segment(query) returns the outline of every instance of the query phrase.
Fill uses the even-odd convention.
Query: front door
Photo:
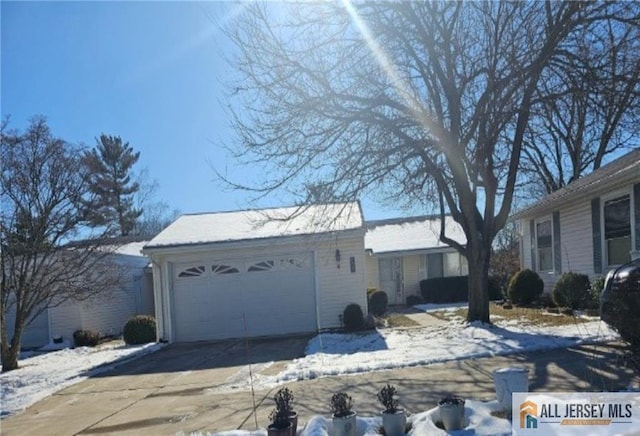
[[[388,297],[388,303],[391,305],[404,303],[404,296],[402,258],[400,257],[379,258],[379,283],[380,289],[386,293]]]

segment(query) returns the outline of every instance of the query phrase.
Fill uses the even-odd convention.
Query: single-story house
[[[344,308],[351,303],[359,304],[366,313],[364,246],[365,229],[360,204],[355,202],[268,209],[182,215],[146,245],[142,252],[151,258],[153,273],[158,340],[172,342],[215,340],[230,338],[280,335],[315,331],[341,326]]]
[[[387,292],[389,304],[404,304],[408,295],[420,295],[420,281],[429,278],[468,275],[468,261],[454,249],[440,241],[440,215],[372,221],[366,221],[365,247],[366,251],[366,274],[367,288],[375,288]],[[467,242],[462,228],[449,216],[445,216],[445,235],[463,245]]]
[[[513,215],[519,222],[521,237],[521,266],[538,272],[545,283],[545,292],[550,292],[562,273],[570,271],[586,274],[593,278],[629,261],[640,254],[640,149],[635,149],[572,183]]]
[[[116,289],[104,295],[98,295],[83,301],[66,301],[57,306],[46,309],[25,327],[22,338],[22,347],[27,349],[43,347],[57,337],[73,343],[73,332],[80,329],[91,330],[104,335],[116,335],[120,334],[126,321],[135,314],[154,314],[153,282],[148,259],[139,252],[148,241],[123,242],[110,240],[110,244],[118,244],[109,259],[124,267],[125,279],[122,288]],[[9,311],[7,322],[9,339],[13,334],[15,312]]]

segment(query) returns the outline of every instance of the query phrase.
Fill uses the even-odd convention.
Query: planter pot
[[[458,397],[451,397],[449,398],[444,398],[438,402],[438,406],[442,422],[445,430],[449,431],[460,430],[466,425],[464,424],[465,418],[465,399]]]
[[[297,412],[293,411],[289,413],[289,419],[292,426],[291,429],[291,434],[292,436],[296,436],[297,434],[298,416]]]
[[[267,435],[270,436],[291,436],[292,426],[291,422],[289,422],[289,425],[285,428],[279,428],[272,426],[274,425],[269,425],[267,429]]]
[[[356,418],[356,412],[352,412],[350,415],[343,417],[339,417],[333,416],[333,436],[356,436],[357,421]]]
[[[512,392],[528,392],[528,369],[525,368],[509,367],[493,371],[493,377],[497,398],[501,406],[502,410],[510,414],[512,410]]]
[[[395,413],[391,413],[383,411],[382,414],[382,421],[386,436],[400,436],[405,434],[406,422],[406,414],[404,410],[398,409]]]

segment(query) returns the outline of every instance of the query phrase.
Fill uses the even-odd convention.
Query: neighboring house
[[[389,304],[405,304],[407,295],[420,295],[420,281],[429,278],[468,275],[468,266],[466,258],[450,247],[440,241],[440,225],[441,221],[439,216],[419,217],[373,221],[366,221],[367,232],[365,237],[366,261],[366,275],[367,287],[380,289],[387,293]],[[463,229],[448,215],[445,219],[445,235],[463,245],[467,244]]]
[[[570,271],[583,273],[593,277],[604,274],[609,270],[629,261],[640,253],[640,149],[636,149],[549,195],[540,201],[513,215],[519,222],[522,236],[521,247],[521,266],[538,272],[545,283],[545,291],[549,292],[562,273]]]
[[[366,311],[364,252],[365,229],[359,202],[257,210],[182,215],[144,247],[143,252],[152,259],[158,332],[158,339],[170,342],[178,342],[303,333],[341,326],[343,311],[348,304],[357,303]]]
[[[84,301],[67,301],[57,306],[45,310],[28,325],[23,332],[22,343],[23,348],[38,348],[52,341],[54,337],[59,336],[73,344],[73,332],[80,329],[91,330],[104,335],[116,335],[121,333],[124,325],[129,317],[136,314],[154,314],[153,287],[153,282],[148,259],[141,254],[141,250],[147,241],[139,242],[129,242],[118,246],[113,255],[113,260],[126,268],[127,274],[122,289],[114,289],[107,295],[96,296]],[[13,326],[15,313],[9,312],[7,322],[7,327],[10,339],[13,334]]]

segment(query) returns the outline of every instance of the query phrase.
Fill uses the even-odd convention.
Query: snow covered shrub
[[[376,316],[382,316],[386,312],[388,304],[388,299],[387,294],[383,291],[375,291],[369,295],[368,301],[369,305],[369,312]]]
[[[362,328],[364,323],[364,315],[361,307],[358,304],[352,303],[347,305],[344,311],[343,316],[343,320],[345,327],[349,330],[357,330]]]
[[[525,305],[530,304],[539,298],[543,291],[544,287],[544,283],[537,273],[529,269],[525,269],[516,273],[510,280],[507,292],[510,299],[513,303],[520,305]]]
[[[100,337],[99,333],[89,330],[76,330],[73,334],[74,343],[76,347],[86,346],[90,347],[94,347],[98,345]]]
[[[563,274],[553,287],[552,296],[555,304],[561,307],[566,307],[574,310],[583,308],[586,302],[590,285],[589,279],[588,275],[571,272],[568,272]]]
[[[123,338],[126,344],[131,345],[143,344],[156,341],[156,322],[154,316],[142,315],[137,315],[130,318],[126,323],[123,330]]]

